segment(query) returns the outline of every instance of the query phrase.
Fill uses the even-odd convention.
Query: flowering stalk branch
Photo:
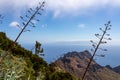
[[[101,38],[99,37],[100,40],[99,41],[97,45],[96,43],[93,42],[92,40],[91,40],[92,43],[95,43],[93,44],[95,49],[94,50],[92,57],[90,59],[89,63],[88,64],[82,77],[82,80],[85,80],[85,77],[91,63],[93,60],[94,57],[97,51],[99,49],[100,44],[102,44],[103,42],[104,37],[106,35],[107,32],[107,30],[110,30],[111,28],[110,28],[112,26],[110,25],[110,21],[109,20],[107,24],[105,24],[106,27],[105,27],[105,30],[102,29],[101,27],[100,29],[104,33],[101,35]],[[100,36],[98,33],[97,35],[95,33],[96,37]],[[107,40],[111,40],[111,38],[107,38]],[[105,42],[105,43],[107,43]],[[96,45],[95,44],[96,44]]]
[[[44,10],[42,9],[44,6],[45,2],[44,3],[43,1],[41,5],[39,2],[40,6],[37,6],[35,10],[31,10],[33,9],[31,7],[29,11],[28,9],[29,14],[32,14],[31,17],[27,17],[29,16],[27,14],[26,17],[27,19],[29,20],[24,23],[23,21],[23,25],[25,27],[21,28],[22,30],[21,31],[16,38],[13,43],[12,43],[10,48],[6,51],[5,55],[0,58],[0,65],[3,59],[4,61],[5,58],[14,47],[17,41],[23,32],[25,32],[26,27],[30,24],[31,24],[31,22],[34,27],[34,23],[32,23],[32,21],[35,17],[35,15],[40,14],[39,10]],[[23,17],[21,16],[19,17],[23,20]],[[18,24],[16,26],[20,27]],[[30,19],[28,19],[28,18],[29,18]],[[37,19],[37,21],[38,21],[38,20]]]

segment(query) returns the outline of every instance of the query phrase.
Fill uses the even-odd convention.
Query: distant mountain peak
[[[86,59],[84,58],[88,59],[86,58],[91,58],[92,56],[89,51],[85,50],[84,52],[76,52],[78,51],[69,52],[62,57],[60,58],[72,57],[72,58],[79,57],[79,59]]]
[[[61,57],[56,60],[55,63],[58,67],[67,72],[69,72],[75,76],[79,78],[81,78],[83,74],[83,72],[84,72],[89,61],[92,56],[90,52],[86,50],[82,52],[76,52],[76,51],[65,53],[67,54],[63,54],[65,55]],[[120,80],[120,75],[107,68],[100,65],[93,60],[88,70],[88,72],[86,76],[86,79],[89,80]],[[114,77],[110,78],[112,77],[108,75],[114,75]],[[106,72],[109,72],[109,74],[106,74]],[[106,76],[103,76],[104,75]]]

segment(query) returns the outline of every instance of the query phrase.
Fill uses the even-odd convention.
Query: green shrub
[[[28,78],[31,78],[28,80],[37,80],[35,79],[41,76],[38,74],[41,74],[45,76],[47,76],[45,75],[49,72],[49,68],[46,62],[40,57],[38,55],[32,54],[32,52],[27,50],[23,48],[19,45],[16,43],[15,47],[11,50],[11,52],[3,61],[4,64],[0,65],[0,68],[2,69],[2,67],[6,69],[5,70],[9,69],[10,70],[11,68],[12,72],[14,67],[14,71],[16,67],[21,66],[21,71],[23,68],[23,73],[25,73],[25,76],[20,77],[22,78],[20,79],[25,80]],[[7,38],[5,34],[6,33],[0,32],[0,56],[1,54],[0,58],[1,57],[4,55],[5,55],[6,52],[4,52],[8,50],[10,46],[8,45],[12,45],[10,44],[14,42],[13,41]],[[19,60],[14,60],[14,58],[18,59],[22,59],[21,58],[25,61],[22,61],[25,63],[23,66]],[[2,71],[4,70],[2,70],[0,71],[0,74],[1,76],[5,77],[4,75],[6,74],[2,74]],[[8,64],[6,65],[7,62],[5,61],[9,61],[9,65]],[[13,73],[9,71],[9,74]],[[4,72],[3,73],[6,73],[8,72],[6,71]],[[12,57],[9,56],[12,55]],[[15,62],[15,64],[12,63]],[[17,61],[17,65],[16,63]],[[10,66],[11,65],[13,66]],[[17,69],[16,70],[17,72]]]
[[[70,73],[58,72],[54,72],[54,73],[50,75],[49,80],[75,80],[75,79]]]

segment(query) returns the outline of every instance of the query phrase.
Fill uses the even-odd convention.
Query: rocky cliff
[[[59,58],[55,62],[56,65],[63,70],[72,74],[78,78],[81,78],[82,77],[88,63],[90,58],[91,58],[91,54],[86,50],[87,51],[79,52],[69,52],[63,56]],[[112,70],[102,66],[97,63],[93,60],[90,67],[89,68],[86,76],[86,80],[120,80],[120,74],[117,73],[113,71]]]

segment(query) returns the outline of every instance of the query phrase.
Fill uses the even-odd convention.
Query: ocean
[[[90,51],[92,47],[91,45],[84,45],[68,44],[56,44],[52,43],[54,44],[43,44],[42,47],[43,47],[45,56],[43,56],[44,60],[48,62],[46,63],[50,63],[54,61],[59,58],[59,57],[64,55],[65,53],[75,51],[81,52],[85,50],[88,50],[92,55],[92,52]],[[105,55],[105,57],[101,57],[95,56],[95,58],[93,58],[97,61],[96,62],[103,66],[108,65],[112,66],[113,67],[120,65],[120,46],[115,46],[116,45],[112,46],[106,46],[101,48],[103,48],[108,50],[109,51],[104,51],[98,50],[96,54],[98,55],[103,54]],[[23,47],[29,50],[30,50],[32,49],[34,45],[30,44],[26,44],[22,45]]]

